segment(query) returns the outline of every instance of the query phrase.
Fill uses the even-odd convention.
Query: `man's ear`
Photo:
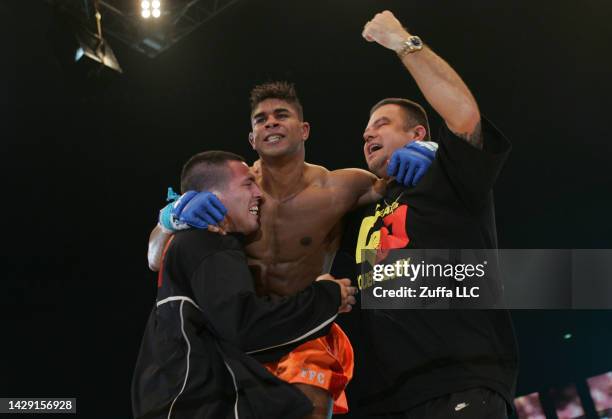
[[[424,140],[426,137],[427,133],[426,128],[422,125],[418,125],[413,128],[415,135],[416,136],[412,139],[415,140]]]
[[[302,137],[303,141],[305,141],[309,138],[310,130],[310,124],[307,122],[303,122],[302,125]]]
[[[254,136],[252,132],[249,132],[248,139],[250,144],[253,149],[254,151],[255,149]]]

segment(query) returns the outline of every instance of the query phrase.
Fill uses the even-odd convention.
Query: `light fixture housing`
[[[122,70],[114,53],[109,44],[103,38],[99,38],[96,34],[93,34],[86,30],[79,30],[76,34],[76,38],[79,44],[75,57],[75,61],[79,61],[84,56],[85,56],[106,66],[122,74]]]

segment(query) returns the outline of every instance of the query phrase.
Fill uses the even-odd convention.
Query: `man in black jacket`
[[[147,324],[132,383],[133,414],[137,418],[246,418],[255,417],[278,418],[301,418],[312,411],[312,404],[299,390],[271,375],[260,362],[270,362],[284,355],[301,343],[326,334],[338,313],[348,311],[354,302],[354,290],[347,279],[336,280],[327,274],[295,296],[276,300],[257,296],[242,245],[243,236],[257,231],[261,193],[250,170],[241,157],[231,153],[214,151],[197,154],[185,164],[181,177],[181,190],[210,190],[222,198],[227,210],[229,234],[225,236],[196,229],[179,233],[167,244],[159,276],[157,301]]]

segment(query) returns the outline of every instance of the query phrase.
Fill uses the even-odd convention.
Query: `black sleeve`
[[[253,281],[244,252],[237,250],[222,250],[207,256],[191,276],[191,284],[196,301],[218,336],[237,345],[246,352],[259,351],[301,340],[308,340],[327,332],[337,314],[337,310],[340,304],[340,289],[338,285],[329,281],[317,281],[295,296],[275,300],[265,297],[258,297],[255,293]]]
[[[511,145],[501,132],[483,116],[481,122],[483,142],[483,148],[479,149],[471,145],[450,131],[444,123],[439,135],[439,149],[436,156],[440,165],[445,172],[454,188],[467,206],[471,208],[481,208],[486,202],[489,194],[511,150]]]

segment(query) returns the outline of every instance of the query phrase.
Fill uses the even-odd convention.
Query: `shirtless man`
[[[344,169],[332,171],[305,162],[305,141],[309,138],[310,125],[304,121],[302,107],[292,85],[282,82],[276,82],[257,86],[251,91],[251,129],[249,142],[260,158],[254,165],[257,181],[262,191],[261,218],[261,230],[246,241],[246,251],[255,274],[258,292],[268,295],[293,295],[307,287],[320,274],[329,270],[341,233],[341,220],[347,212],[358,206],[374,202],[382,197],[387,182],[362,169]],[[184,195],[175,206],[175,215],[193,226],[204,227],[222,218],[222,206],[212,195],[201,192],[197,194]],[[426,156],[412,150],[403,150],[393,157],[400,161],[396,177],[407,185],[419,180],[431,162],[432,156]],[[158,269],[161,250],[172,233],[159,224],[151,234],[149,250],[149,264],[152,269]],[[318,407],[329,406],[329,393],[321,388],[304,384],[299,386],[314,403],[316,416]],[[211,199],[219,211],[213,208],[210,217],[200,215],[190,219],[191,214],[211,205]]]

